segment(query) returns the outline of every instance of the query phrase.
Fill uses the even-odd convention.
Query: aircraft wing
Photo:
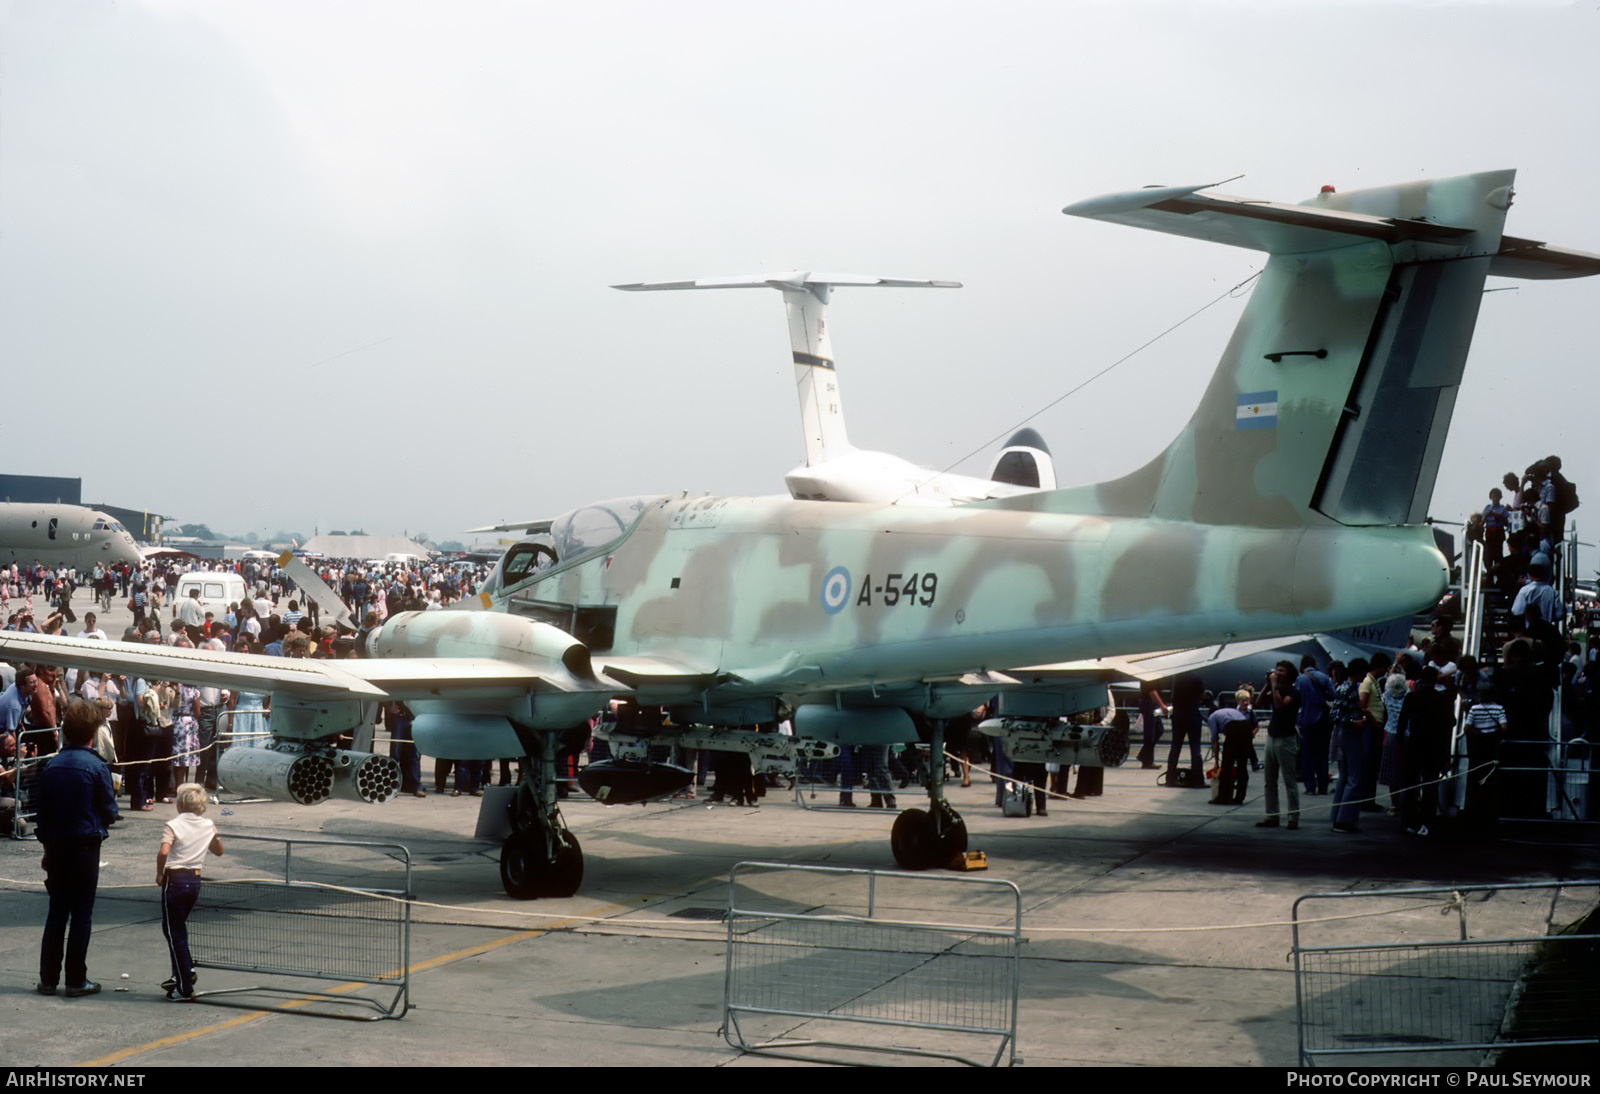
[[[0,631],[0,656],[14,663],[24,662],[69,666],[116,674],[178,680],[194,685],[264,691],[279,690],[309,697],[374,697],[384,695],[382,689],[335,667],[359,662],[317,660],[236,654],[159,645],[101,641]]]
[[[1040,681],[1092,672],[1109,672],[1136,680],[1151,681],[1166,679],[1181,673],[1201,670],[1219,663],[1256,656],[1276,650],[1298,649],[1300,644],[1315,641],[1309,634],[1176,650],[1160,651],[1006,670],[1010,676],[1024,680],[1032,679]]]
[[[563,682],[541,675],[528,665],[491,658],[404,658],[353,660],[320,660],[237,654],[164,646],[0,632],[0,658],[69,666],[124,675],[177,680],[193,685],[266,692],[305,699],[374,698],[405,700],[456,696],[478,698],[518,696],[542,688],[567,686]]]

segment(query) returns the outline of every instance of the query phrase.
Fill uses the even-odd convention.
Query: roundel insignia
[[[827,614],[836,614],[847,604],[851,588],[851,578],[847,568],[840,566],[829,571],[823,579],[820,597],[821,606]]]

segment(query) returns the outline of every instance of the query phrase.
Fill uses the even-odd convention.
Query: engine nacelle
[[[544,623],[500,611],[404,612],[393,616],[367,638],[368,655],[379,658],[443,658],[480,657],[527,663],[548,674],[559,665],[577,682],[595,680],[588,647],[564,630]]]

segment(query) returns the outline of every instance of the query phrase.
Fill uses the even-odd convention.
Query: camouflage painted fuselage
[[[1059,660],[1358,625],[1428,605],[1447,582],[1445,564],[1424,528],[1272,530],[1137,519],[980,509],[930,510],[765,498],[705,498],[653,502],[626,536],[588,558],[573,560],[506,590],[512,610],[527,602],[616,611],[610,647],[592,650],[596,669],[652,656],[730,688],[771,691],[791,704],[839,691]],[[655,673],[661,688],[691,686],[664,670]]]

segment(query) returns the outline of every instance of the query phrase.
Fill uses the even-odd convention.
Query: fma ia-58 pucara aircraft
[[[1424,517],[1486,276],[1563,277],[1600,273],[1600,258],[1501,235],[1514,172],[1498,171],[1276,204],[1203,193],[1205,187],[1148,189],[1081,202],[1066,212],[1263,250],[1271,256],[1192,418],[1169,447],[1141,469],[1102,484],[933,508],[762,498],[632,498],[588,504],[550,522],[550,544],[512,547],[487,583],[484,610],[398,614],[369,637],[370,661],[295,661],[0,634],[7,656],[272,691],[274,741],[254,786],[290,796],[299,774],[370,762],[335,753],[335,736],[360,724],[361,699],[392,697],[412,706],[419,749],[457,758],[532,757],[501,855],[502,882],[511,895],[571,894],[581,882],[582,855],[557,806],[553,770],[562,741],[612,698],[683,724],[739,728],[791,715],[798,735],[853,744],[929,741],[928,806],[897,817],[892,848],[903,866],[929,867],[965,847],[965,827],[942,794],[944,728],[968,709],[977,682],[1009,718],[1046,720],[1097,704],[1101,696],[983,678],[989,669],[1344,628],[1384,620],[1435,602],[1448,578]]]

